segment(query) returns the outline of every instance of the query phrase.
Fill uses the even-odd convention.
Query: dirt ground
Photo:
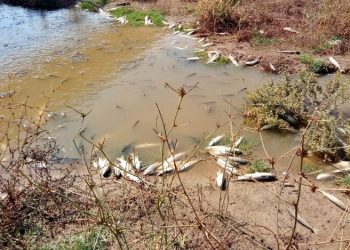
[[[262,32],[271,33],[282,34],[282,37],[277,44],[272,44],[267,46],[263,45],[256,45],[251,41],[246,41],[251,34],[247,34],[246,30],[238,32],[231,31],[222,33],[209,33],[201,31],[194,36],[206,37],[214,44],[207,50],[215,50],[219,51],[226,56],[232,55],[238,62],[243,62],[260,58],[260,63],[254,66],[264,71],[276,74],[292,74],[307,69],[306,65],[301,63],[299,57],[302,53],[312,53],[304,46],[307,42],[299,42],[300,38],[293,33],[283,32],[282,26],[276,30],[272,31],[268,28]],[[107,10],[117,6],[121,3],[127,3],[137,8],[146,9],[159,9],[165,13],[167,21],[190,25],[194,27],[198,27],[198,23],[195,12],[196,1],[174,0],[170,1],[166,0],[148,1],[135,1],[115,0],[104,7]],[[332,69],[332,66],[329,60],[329,56],[333,56],[339,62],[345,74],[350,72],[350,52],[340,54],[335,52],[335,55],[329,54],[319,54],[315,55],[315,59],[321,60]],[[290,16],[274,17],[280,20],[285,20],[280,25],[285,25],[296,22],[295,16]],[[284,50],[297,51],[299,54],[288,54],[279,52]],[[300,11],[297,5],[296,10],[290,10],[296,12]],[[270,65],[273,65],[273,70]]]

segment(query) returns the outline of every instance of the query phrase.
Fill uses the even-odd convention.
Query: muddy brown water
[[[106,141],[105,151],[112,156],[120,156],[127,145],[135,145],[159,142],[153,128],[162,128],[155,104],[158,104],[168,127],[172,124],[172,120],[177,108],[178,96],[163,84],[167,82],[176,89],[183,83],[187,89],[199,82],[198,86],[185,98],[177,122],[178,126],[171,138],[178,141],[178,151],[184,150],[201,138],[215,129],[217,124],[226,122],[228,118],[229,106],[225,100],[230,100],[233,106],[232,112],[238,114],[242,110],[245,92],[260,86],[273,77],[248,67],[243,68],[230,65],[208,65],[202,62],[190,62],[185,59],[194,56],[193,49],[201,47],[196,40],[182,34],[174,35],[159,28],[119,26],[113,21],[100,16],[75,9],[67,9],[47,12],[0,5],[0,32],[5,35],[0,35],[0,75],[2,92],[11,89],[16,91],[14,98],[20,101],[28,97],[28,103],[33,106],[43,107],[47,95],[63,81],[61,89],[56,92],[50,101],[49,111],[57,114],[44,125],[61,146],[61,154],[75,158],[78,154],[72,141],[79,129],[82,120],[78,113],[67,107],[67,105],[88,114],[83,124],[84,136],[96,142]],[[265,132],[264,137],[265,145],[272,156],[280,156],[298,142],[294,135]],[[160,149],[155,146],[138,150],[145,162],[150,162],[160,158]],[[244,132],[245,136],[258,143],[259,139],[255,134]],[[88,144],[79,137],[75,140],[78,146]],[[263,150],[257,145],[255,154],[263,157]],[[229,133],[229,126],[219,130],[216,134]],[[234,121],[237,129],[242,120],[239,118]]]

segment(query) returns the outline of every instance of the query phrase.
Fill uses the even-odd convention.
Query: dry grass
[[[292,47],[301,47],[309,49],[316,53],[323,53],[343,54],[348,51],[350,43],[349,41],[350,31],[350,1],[342,0],[333,1],[331,0],[319,0],[315,1],[301,0],[273,0],[259,1],[255,0],[239,1],[233,1],[217,0],[213,1],[205,0],[198,1],[197,12],[201,27],[204,31],[209,32],[227,31],[237,34],[237,41],[251,41],[258,31],[263,31],[263,36],[267,39],[277,39]],[[290,27],[300,33],[294,33],[283,30],[284,27]],[[338,39],[342,41],[336,44],[331,43]]]

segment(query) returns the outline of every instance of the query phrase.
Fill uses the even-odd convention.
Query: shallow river
[[[106,152],[118,157],[127,144],[157,143],[158,139],[153,129],[161,126],[155,103],[159,105],[167,126],[170,126],[177,107],[178,95],[163,85],[166,81],[176,89],[182,84],[188,89],[199,81],[198,85],[184,100],[177,124],[185,124],[176,128],[173,138],[178,140],[178,151],[183,150],[195,143],[196,139],[208,134],[216,128],[216,124],[226,122],[228,118],[229,106],[225,100],[230,100],[233,105],[232,112],[239,115],[243,106],[245,93],[270,80],[273,77],[248,67],[244,68],[231,65],[208,65],[202,62],[190,62],[185,59],[194,56],[193,50],[200,46],[194,38],[179,34],[175,35],[161,29],[146,27],[121,27],[112,21],[97,15],[74,9],[42,12],[0,5],[0,78],[2,90],[16,90],[14,98],[21,101],[28,97],[28,103],[33,106],[43,107],[49,94],[63,82],[62,86],[51,98],[48,110],[56,114],[45,125],[63,148],[63,152],[70,156],[77,156],[72,140],[80,126],[81,116],[70,107],[88,114],[83,125],[84,135],[96,142],[101,142],[106,139]],[[291,135],[286,134],[278,135],[268,132],[264,134],[267,149],[278,156],[289,150],[296,143],[296,139]],[[140,149],[140,154],[144,159],[149,160],[159,157],[159,149],[155,148]],[[216,134],[229,133],[229,126],[220,129]],[[257,141],[256,134],[246,133],[247,137]],[[242,120],[239,118],[235,120],[236,130]],[[83,140],[78,138],[77,145],[84,144]]]

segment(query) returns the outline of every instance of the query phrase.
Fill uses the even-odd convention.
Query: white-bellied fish
[[[209,143],[208,146],[211,147],[209,146],[214,146],[219,143],[223,138],[224,140],[225,134],[223,134],[218,136],[217,136],[212,139]]]
[[[254,172],[256,173],[247,174],[239,176],[238,176],[237,180],[240,181],[273,181],[277,179],[276,175],[272,174],[273,173],[261,172]]]
[[[302,218],[299,214],[298,212],[297,217],[297,218],[296,218],[299,223],[305,227],[309,229],[314,233],[317,234],[317,229],[314,228]],[[295,219],[295,210],[291,208],[289,208],[287,209],[289,214]]]
[[[344,210],[348,209],[347,208],[347,207],[344,202],[343,202],[339,199],[333,195],[330,194],[324,191],[320,190],[318,190],[332,202],[340,208]]]

